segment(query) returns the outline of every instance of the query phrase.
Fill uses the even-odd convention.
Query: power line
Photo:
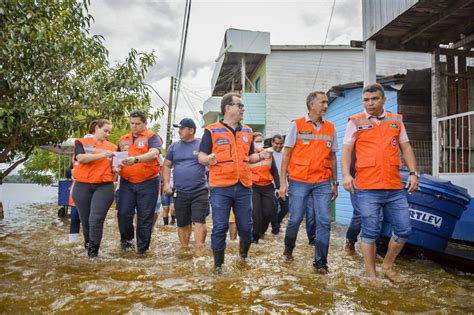
[[[329,21],[325,37],[323,46],[321,52],[319,61],[317,69],[315,78],[313,84],[313,90],[315,87],[316,81],[318,76],[322,59],[324,53],[324,49],[326,44],[328,35],[330,30],[331,23],[334,11],[336,0],[333,0],[333,3]]]
[[[178,61],[176,77],[177,79],[177,86],[175,94],[176,95],[175,99],[174,110],[173,115],[176,116],[176,111],[178,103],[181,81],[183,70],[185,53],[186,49],[187,37],[188,33],[190,16],[191,6],[191,0],[186,0],[185,12],[184,17],[181,38],[180,53]]]

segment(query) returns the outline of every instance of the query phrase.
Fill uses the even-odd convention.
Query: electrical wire
[[[336,2],[336,0],[333,0],[333,3],[329,20],[324,41],[323,48],[321,51],[320,57],[316,73],[315,78],[313,84],[313,88],[314,90],[315,86],[318,76],[322,59],[324,53],[324,49],[326,44],[328,35],[330,30],[331,23],[333,15]]]
[[[188,33],[190,16],[191,6],[191,0],[186,0],[185,12],[183,24],[180,51],[180,55],[178,61],[177,71],[176,75],[177,81],[177,86],[175,94],[176,95],[174,105],[173,117],[177,116],[176,115],[176,111],[178,104],[182,74],[183,72],[184,60],[186,49],[187,37]]]

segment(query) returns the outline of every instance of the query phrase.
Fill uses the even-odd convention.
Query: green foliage
[[[57,181],[56,179],[65,177],[65,172],[68,168],[71,162],[71,157],[52,153],[41,149],[37,148],[30,157],[24,164],[22,169],[19,170],[20,176],[33,182],[43,185],[50,185]]]
[[[137,109],[150,112],[150,95],[144,80],[147,69],[155,63],[154,53],[140,53],[132,49],[125,61],[112,66],[107,61],[108,53],[102,42],[102,36],[89,36],[89,28],[93,18],[88,12],[89,0],[50,0],[22,1],[0,0],[0,163],[9,163],[14,164],[33,152],[33,148],[46,144],[57,144],[74,135],[84,135],[90,122],[98,118],[106,118],[112,121],[114,125],[123,128],[128,122],[128,112]],[[13,169],[9,168],[0,174],[0,182]],[[159,110],[153,113],[149,113],[151,117],[158,117],[163,111]]]
[[[154,133],[158,133],[161,127],[161,124],[159,122],[155,122],[151,128],[150,130],[154,132]]]

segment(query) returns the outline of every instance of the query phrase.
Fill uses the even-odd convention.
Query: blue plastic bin
[[[63,206],[68,206],[69,204],[69,196],[70,192],[69,187],[71,186],[72,182],[71,180],[60,180],[58,186],[58,205]]]
[[[409,244],[432,250],[441,252],[445,249],[457,222],[470,203],[471,198],[466,189],[453,184],[449,181],[428,175],[424,174],[420,178],[420,182],[419,189],[411,194],[406,193],[410,209],[410,214],[412,229],[412,234],[407,242]],[[391,235],[391,223],[384,218],[382,229],[382,235],[389,238]],[[402,171],[402,179],[405,186],[408,176],[408,172]]]
[[[457,240],[470,242],[474,242],[474,198],[473,198],[467,210],[463,213],[461,217],[457,223],[452,236],[452,239]]]

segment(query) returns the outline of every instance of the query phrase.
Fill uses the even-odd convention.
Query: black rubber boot
[[[175,225],[176,217],[175,216],[171,216],[171,220],[170,225]]]
[[[93,258],[98,256],[99,249],[100,245],[98,244],[89,243],[88,247],[87,249],[89,258]]]
[[[248,252],[251,245],[251,243],[242,242],[242,240],[239,244],[239,253],[241,258],[246,259],[248,256]]]
[[[168,225],[169,223],[169,217],[163,217],[163,221],[164,225]]]
[[[293,259],[293,250],[295,247],[295,241],[290,240],[285,238],[285,250],[283,253],[283,258],[284,258],[288,261],[292,261]]]
[[[213,251],[214,259],[214,269],[216,273],[222,273],[222,266],[224,262],[225,252],[226,251]]]

